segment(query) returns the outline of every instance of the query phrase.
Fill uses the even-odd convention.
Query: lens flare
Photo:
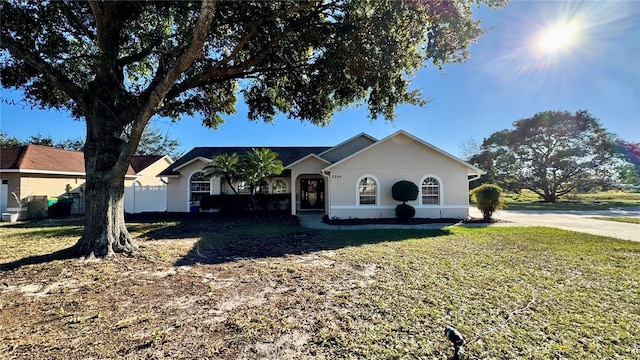
[[[579,33],[579,26],[574,22],[563,22],[554,24],[547,27],[540,33],[536,39],[535,48],[541,54],[553,54],[569,50],[575,46],[577,42]]]

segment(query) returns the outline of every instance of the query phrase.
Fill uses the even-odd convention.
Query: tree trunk
[[[117,129],[112,128],[106,131],[108,126],[106,121],[92,121],[88,118],[87,125],[87,138],[84,149],[86,177],[85,194],[85,225],[83,234],[74,247],[77,254],[83,257],[109,257],[117,253],[135,254],[137,248],[125,225],[124,212],[124,179],[133,153],[126,142],[115,136],[110,137],[100,134],[118,134]],[[100,131],[95,131],[97,127]]]
[[[124,184],[122,180],[116,185],[113,180],[117,180],[94,175],[92,181],[88,177],[85,192],[85,211],[86,215],[83,235],[75,246],[75,249],[80,256],[87,257],[109,257],[117,253],[125,253],[131,255],[135,253],[137,249],[132,237],[127,230],[124,217]]]

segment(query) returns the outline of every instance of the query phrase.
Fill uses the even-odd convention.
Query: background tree
[[[151,124],[144,129],[140,141],[136,150],[135,155],[167,155],[174,160],[180,158],[184,153],[180,150],[181,142],[177,139],[171,137],[168,131],[163,132],[158,126]]]
[[[150,118],[156,115],[178,119],[184,115],[200,114],[204,125],[215,128],[223,121],[223,115],[234,112],[239,88],[249,109],[249,119],[271,121],[278,112],[319,125],[329,124],[334,111],[355,103],[365,103],[373,119],[380,115],[392,120],[398,104],[424,104],[419,92],[409,90],[410,78],[422,66],[430,62],[440,69],[447,63],[463,61],[469,54],[467,49],[483,31],[472,15],[475,4],[502,5],[503,0],[435,0],[223,1],[28,1],[8,0],[1,3],[0,77],[3,86],[22,90],[27,101],[39,107],[66,109],[86,123],[85,164],[87,173],[84,233],[74,248],[81,255],[105,256],[118,252],[134,253],[136,247],[124,223],[124,175]]]
[[[616,148],[618,156],[623,162],[620,166],[619,170],[620,172],[620,180],[622,184],[640,186],[640,143],[633,143],[625,141],[621,139],[616,139]]]
[[[21,142],[18,138],[10,136],[5,133],[1,131],[0,132],[0,148],[4,148],[18,146],[22,143]]]
[[[167,155],[173,159],[177,159],[183,155],[180,150],[181,142],[177,139],[171,138],[168,131],[164,133],[158,126],[152,125],[146,127],[140,139],[135,155]],[[29,144],[47,146],[68,150],[83,151],[85,142],[83,138],[68,139],[64,139],[57,142],[50,136],[44,136],[40,134],[32,135],[28,139],[23,140],[0,133],[2,143],[2,147],[25,145]]]
[[[512,130],[502,130],[494,133],[483,141],[482,152],[472,158],[473,162],[484,169],[504,188],[514,191],[528,189],[536,193],[546,202],[556,202],[558,197],[575,191],[578,186],[587,187],[604,184],[615,178],[613,136],[605,131],[596,119],[584,110],[573,113],[565,111],[548,111],[537,114],[531,118],[514,121]]]

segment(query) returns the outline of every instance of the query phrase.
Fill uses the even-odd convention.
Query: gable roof
[[[337,145],[319,154],[318,155],[326,160],[330,163],[336,162],[378,141],[378,140],[371,136],[363,132],[353,137],[348,139]]]
[[[217,155],[237,153],[241,155],[255,148],[267,148],[277,153],[279,158],[285,167],[294,162],[310,154],[318,154],[331,148],[329,147],[284,147],[262,146],[254,146],[250,147],[196,147],[187,153],[167,168],[161,172],[158,176],[180,176],[179,169],[196,160],[201,159],[210,159]]]
[[[131,161],[131,166],[136,173],[139,173],[148,167],[161,160],[165,158],[171,163],[172,161],[168,156],[164,155],[138,155],[133,157]]]
[[[412,135],[403,130],[399,130],[383,139],[376,142],[371,145],[360,150],[332,164],[323,170],[331,170],[331,168],[335,167],[364,152],[372,148],[380,145],[400,135],[404,135],[430,149],[466,167],[469,174],[475,175],[478,174],[484,174],[484,171],[442,150],[428,143],[423,140]]]
[[[66,150],[45,146],[28,144],[28,145],[0,149],[0,172],[41,173],[67,175],[85,175],[84,154],[80,151]],[[126,175],[133,175],[136,174],[130,165]]]

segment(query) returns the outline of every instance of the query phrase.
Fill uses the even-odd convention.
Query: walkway
[[[542,226],[617,238],[625,240],[640,241],[640,224],[625,223],[593,219],[592,217],[604,216],[629,217],[640,217],[640,208],[631,208],[627,209],[614,209],[603,211],[546,211],[502,210],[495,213],[493,218],[506,221],[498,223],[486,224],[459,224],[449,223],[410,225],[397,225],[393,224],[377,225],[329,225],[322,222],[322,214],[316,213],[298,213],[302,226],[309,228],[327,230],[360,230],[383,229],[439,229],[451,225],[472,227],[483,226],[497,227],[512,226]],[[469,215],[474,218],[482,218],[481,213],[474,207],[470,207]]]

